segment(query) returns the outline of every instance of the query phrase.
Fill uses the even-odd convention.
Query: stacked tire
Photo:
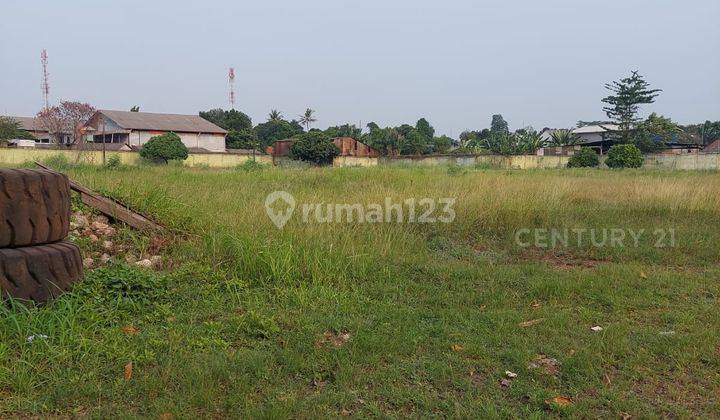
[[[82,279],[82,261],[79,248],[74,244],[65,240],[69,231],[71,211],[71,200],[69,180],[64,174],[45,170],[17,169],[0,169],[0,289],[4,298],[8,296],[24,300],[30,300],[41,303],[59,295],[70,288],[72,284]]]

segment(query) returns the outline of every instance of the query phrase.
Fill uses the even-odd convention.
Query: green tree
[[[401,136],[394,128],[381,128],[375,125],[370,131],[364,139],[369,146],[379,151],[383,155],[395,155],[397,151]]]
[[[422,118],[417,121],[415,128],[419,134],[420,134],[430,141],[435,135],[435,130],[425,118]]]
[[[700,135],[702,144],[709,144],[714,141],[720,139],[720,121],[716,121],[712,122],[708,120],[700,127]]]
[[[340,154],[340,150],[323,131],[314,131],[299,135],[290,148],[289,155],[291,159],[306,161],[319,165],[332,164],[334,158]]]
[[[203,118],[224,129],[230,131],[234,130],[237,131],[249,129],[252,129],[252,122],[250,117],[245,113],[232,109],[226,111],[220,108],[217,108],[206,111],[202,111],[198,114]]]
[[[510,155],[518,154],[518,146],[516,142],[516,138],[514,134],[501,131],[491,132],[491,134],[488,138],[484,140],[486,148],[495,154]]]
[[[300,122],[294,119],[289,122],[290,125],[297,134],[300,134],[305,132],[304,128],[303,127],[300,123]]]
[[[410,155],[418,155],[428,153],[430,150],[430,143],[431,139],[428,139],[416,129],[412,128],[403,137],[403,139],[400,145],[400,150],[401,154]]]
[[[259,146],[259,141],[257,135],[253,129],[242,129],[240,130],[230,130],[226,137],[226,148],[231,149],[257,149]]]
[[[147,143],[145,143],[140,151],[140,156],[145,159],[158,163],[166,163],[170,160],[185,160],[188,156],[188,149],[182,142],[179,136],[173,132],[169,132],[164,134],[152,137]]]
[[[682,129],[669,118],[652,113],[645,121],[640,122],[632,132],[632,143],[638,146],[642,152],[647,153],[654,152],[662,148],[668,143],[676,141],[682,143],[690,143],[691,139]]]
[[[454,143],[453,139],[445,135],[437,137],[433,137],[433,147],[434,153],[445,154],[449,152],[451,148]]]
[[[284,118],[281,112],[276,109],[273,109],[269,112],[268,117],[268,121],[284,120],[282,119]]]
[[[631,141],[631,131],[636,123],[640,121],[638,117],[639,110],[639,106],[643,104],[652,104],[662,90],[658,89],[649,89],[650,86],[637,71],[632,71],[631,76],[620,80],[605,84],[605,88],[612,93],[601,100],[608,105],[602,108],[609,119],[618,124],[622,139],[625,144]]]
[[[681,127],[687,136],[687,137],[692,139],[694,143],[705,145],[709,144],[716,140],[720,139],[720,121],[711,121],[707,120],[704,124],[696,124],[686,125]]]
[[[265,147],[276,141],[294,137],[302,132],[302,127],[296,126],[289,122],[281,119],[279,120],[270,120],[264,123],[257,125],[254,130],[259,141],[260,146]]]
[[[306,130],[307,130],[311,129],[309,128],[312,123],[318,121],[315,117],[315,111],[309,108],[307,108],[304,113],[304,114],[300,116],[299,122],[303,125],[305,126]]]
[[[357,140],[361,140],[362,136],[362,129],[355,126],[351,124],[344,124],[340,126],[329,127],[324,131],[328,136],[332,138],[339,137],[350,137]]]
[[[466,150],[473,149],[476,144],[478,139],[477,132],[473,131],[464,131],[459,135],[460,147],[461,149]]]
[[[546,142],[543,138],[541,134],[531,127],[527,127],[516,132],[515,134],[516,152],[519,154],[535,154],[537,150],[545,146]]]
[[[0,116],[0,140],[21,139],[36,139],[30,133],[22,129],[20,122],[17,121],[9,117]]]
[[[504,119],[501,114],[496,114],[492,116],[490,132],[497,135],[500,134],[509,134],[509,128],[508,124]]]

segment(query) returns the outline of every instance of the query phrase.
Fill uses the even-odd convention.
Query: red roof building
[[[380,155],[379,151],[351,137],[339,137],[333,139],[333,143],[340,149],[340,156],[372,157],[379,157]]]
[[[720,139],[717,139],[703,148],[703,152],[708,153],[720,153]]]
[[[266,153],[271,156],[276,157],[281,157],[288,156],[290,147],[294,141],[294,139],[286,139],[282,140],[275,141],[272,145],[266,147]]]
[[[337,146],[340,151],[340,156],[371,157],[379,157],[380,155],[379,151],[357,140],[350,137],[340,137],[332,139],[333,143]],[[288,156],[290,147],[295,140],[293,139],[286,139],[282,140],[278,140],[266,148],[266,154],[276,157],[281,157]]]

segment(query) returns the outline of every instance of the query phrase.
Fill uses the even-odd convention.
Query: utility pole
[[[235,75],[235,71],[233,67],[230,67],[229,70],[228,74],[229,96],[229,100],[232,111],[233,110],[235,109],[235,91],[234,87]]]
[[[42,83],[41,87],[43,96],[45,110],[49,108],[49,92],[48,73],[47,69],[48,61],[48,57],[47,53],[44,48],[41,53],[42,75]]]
[[[106,155],[105,134],[105,123],[104,119],[101,114],[100,116],[102,123],[102,156],[103,166],[105,166],[106,162]]]

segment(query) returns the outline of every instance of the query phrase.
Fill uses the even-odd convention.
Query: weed
[[[121,167],[122,163],[121,158],[116,154],[112,154],[114,155],[110,155],[106,162],[105,167],[109,169],[116,169]]]
[[[463,175],[467,173],[467,169],[458,165],[452,165],[447,167],[447,174],[450,176],[458,176]]]
[[[164,278],[148,270],[142,270],[121,265],[115,267],[98,269],[92,272],[85,281],[80,284],[75,293],[81,297],[91,300],[103,305],[113,306],[122,310],[135,311],[156,303],[165,295],[165,283]]]
[[[53,169],[59,171],[66,171],[73,166],[69,161],[65,155],[61,154],[56,154],[44,159],[43,163]]]
[[[253,159],[248,159],[241,164],[236,166],[236,170],[240,170],[245,172],[249,172],[261,170],[265,169],[268,165],[264,164]]]

